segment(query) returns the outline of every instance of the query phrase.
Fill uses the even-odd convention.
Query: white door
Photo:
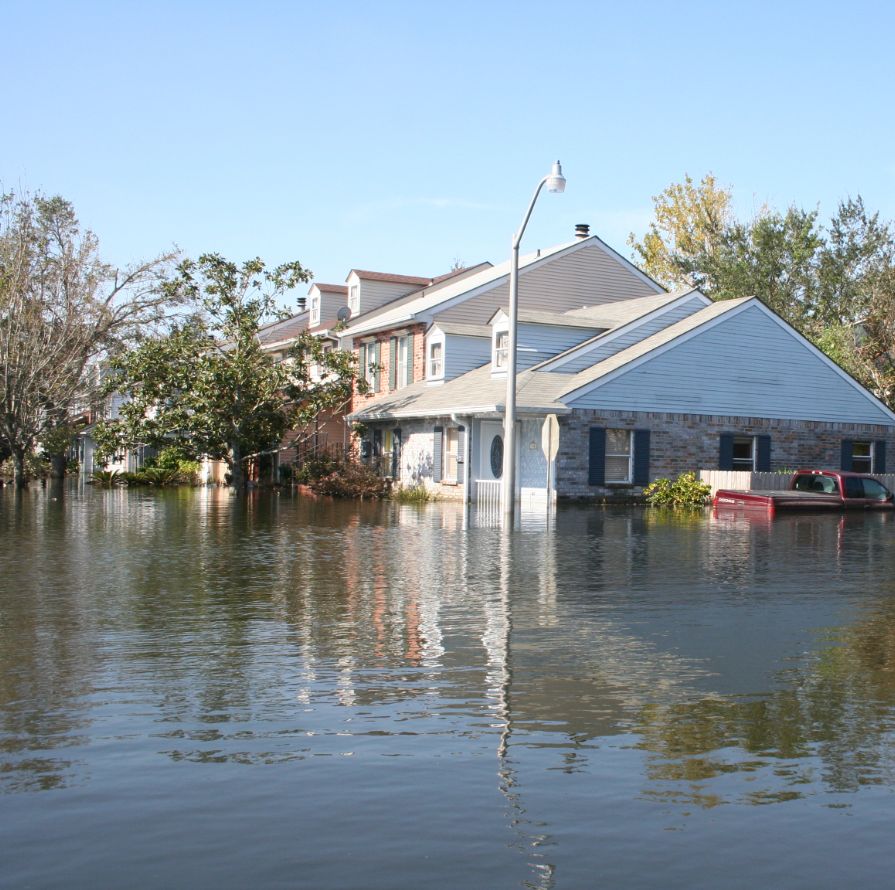
[[[480,435],[479,478],[483,480],[496,480],[501,478],[502,474],[503,452],[503,425],[499,422],[482,422]]]

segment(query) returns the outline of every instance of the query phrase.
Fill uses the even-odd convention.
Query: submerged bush
[[[389,495],[389,483],[366,465],[348,460],[337,464],[334,470],[317,478],[310,479],[307,484],[317,494],[349,498],[382,498]]]
[[[100,470],[92,473],[91,479],[95,483],[107,487],[111,487],[116,484],[123,481],[126,474],[122,474],[119,470]]]
[[[394,488],[391,494],[392,499],[400,503],[406,504],[423,503],[436,500],[437,496],[431,492],[422,484],[405,487]]]
[[[697,479],[695,472],[688,472],[680,475],[674,482],[667,478],[660,478],[651,483],[644,490],[644,494],[648,502],[653,506],[668,507],[682,507],[691,508],[704,506],[708,500],[711,493],[711,487]]]

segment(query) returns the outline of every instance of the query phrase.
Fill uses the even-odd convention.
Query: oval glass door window
[[[495,479],[499,479],[502,475],[503,455],[503,441],[502,436],[496,435],[492,440],[490,452],[490,463],[492,475]]]

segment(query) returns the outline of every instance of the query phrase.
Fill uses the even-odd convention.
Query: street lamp
[[[519,246],[540,191],[546,185],[549,192],[563,193],[566,183],[559,160],[553,166],[550,174],[541,179],[535,190],[520,228],[513,236],[509,283],[509,329],[507,359],[507,373],[502,481],[502,505],[507,527],[512,527],[514,517],[516,462],[516,361],[518,314],[518,282]]]

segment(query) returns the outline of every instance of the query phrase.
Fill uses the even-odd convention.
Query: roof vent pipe
[[[576,224],[575,229],[575,238],[579,240],[583,240],[589,237],[589,224]]]

